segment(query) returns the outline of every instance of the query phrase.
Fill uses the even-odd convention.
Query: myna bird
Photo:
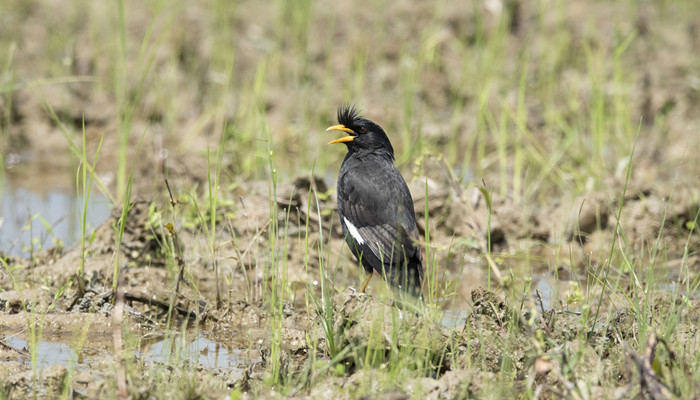
[[[394,150],[384,130],[377,124],[360,116],[354,106],[348,105],[339,108],[337,116],[338,124],[326,129],[346,132],[348,136],[333,140],[328,144],[345,143],[348,151],[339,171],[337,187],[338,210],[343,231],[348,246],[366,273],[362,288],[363,294],[375,270],[392,285],[401,291],[420,297],[423,274],[421,249],[419,243],[419,234],[416,223],[413,201],[406,182],[394,164]]]

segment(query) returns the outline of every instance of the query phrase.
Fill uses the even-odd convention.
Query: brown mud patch
[[[665,391],[644,367],[643,354],[631,357],[626,345],[640,335],[635,304],[644,300],[644,293],[630,274],[617,278],[630,300],[604,298],[600,315],[576,304],[598,305],[597,291],[586,293],[586,275],[600,274],[615,228],[626,234],[632,246],[661,240],[695,246],[698,238],[688,235],[687,225],[695,204],[665,206],[653,191],[629,196],[622,211],[634,224],[614,223],[616,213],[602,192],[575,199],[570,207],[553,207],[551,214],[565,214],[556,227],[550,215],[540,211],[528,213],[507,200],[491,201],[491,265],[483,256],[489,233],[489,210],[479,188],[457,191],[448,180],[428,177],[412,183],[419,219],[424,222],[426,181],[430,188],[428,200],[430,247],[434,264],[442,267],[429,299],[440,299],[427,308],[391,300],[381,279],[373,281],[366,295],[352,293],[360,278],[331,212],[335,201],[322,180],[297,179],[293,184],[277,186],[277,198],[271,200],[263,183],[238,192],[238,211],[233,217],[222,207],[218,239],[222,245],[215,264],[207,253],[207,238],[198,227],[177,226],[172,233],[163,227],[165,206],[141,200],[130,204],[116,262],[116,229],[123,213],[119,208],[99,227],[86,247],[84,290],[76,274],[80,259],[80,248],[46,254],[33,260],[6,258],[9,267],[0,275],[0,321],[2,329],[3,364],[12,379],[2,381],[6,389],[29,395],[69,390],[92,397],[114,392],[113,372],[115,367],[114,329],[129,339],[123,357],[138,370],[148,370],[190,357],[193,368],[180,370],[167,379],[202,382],[201,392],[213,394],[228,390],[272,395],[266,376],[274,365],[282,379],[314,379],[312,388],[297,387],[288,395],[311,398],[335,392],[334,396],[352,398],[361,393],[378,393],[383,398],[405,398],[420,394],[433,398],[476,396],[498,374],[511,373],[516,380],[503,383],[503,394],[537,389],[556,395],[571,394],[575,387],[570,376],[595,376],[599,386],[589,388],[590,393],[604,393],[620,385],[632,390],[646,378]],[[368,366],[379,369],[410,353],[408,370],[424,371],[424,377],[398,389],[387,375],[368,380]],[[697,269],[697,255],[684,258],[683,247],[666,246],[666,264],[659,264],[660,283],[677,282],[673,267],[682,261]],[[685,311],[682,321],[666,339],[695,350],[696,311]],[[54,345],[47,350],[59,354],[58,362],[40,361],[34,368],[29,344],[31,340]],[[115,264],[119,266],[119,291],[123,292],[124,319],[115,329],[114,312],[119,300],[112,290]],[[679,309],[678,298],[662,287],[654,299],[657,309]],[[518,295],[524,277],[512,280],[501,271],[520,270],[545,284],[532,284],[530,292]],[[285,250],[284,268],[272,271],[263,259],[274,246]],[[638,229],[643,214],[648,222],[651,210],[666,218],[662,229]],[[156,378],[133,378],[132,385],[148,393],[160,386]],[[481,289],[489,274],[502,294]],[[674,359],[669,371],[682,371],[684,360]],[[688,293],[689,310],[697,310],[697,298]],[[277,221],[270,222],[268,209],[251,205],[269,204]],[[71,373],[71,387],[55,385]],[[41,337],[31,336],[28,327],[41,328]],[[209,364],[208,353],[218,354],[219,363]],[[522,254],[529,254],[528,266],[522,267]],[[523,227],[528,226],[545,227],[533,233]],[[280,287],[279,273],[288,277]],[[575,205],[580,222],[570,212]],[[636,365],[640,368],[620,369],[624,365]]]
[[[164,10],[147,2],[129,2],[125,15],[126,48],[119,49],[116,11],[86,1],[67,8],[48,1],[3,4],[0,14],[0,128],[5,182],[40,192],[51,182],[57,190],[74,191],[78,159],[70,145],[85,139],[89,156],[104,138],[95,174],[109,195],[119,187],[119,167],[133,166],[133,195],[126,212],[119,205],[84,243],[41,249],[28,258],[0,254],[0,397],[116,397],[124,373],[132,398],[183,396],[217,398],[239,392],[248,396],[308,398],[457,398],[476,397],[615,398],[697,396],[698,312],[697,274],[700,267],[698,226],[700,159],[699,11],[693,4],[641,3],[630,12],[625,4],[575,1],[547,10],[534,1],[485,2],[469,8],[460,3],[394,2],[381,12],[346,1],[309,3],[309,15],[289,7],[271,13],[264,2],[245,1],[226,11],[187,2]],[[335,211],[333,178],[343,154],[326,151],[323,130],[348,93],[390,133],[414,199],[428,269],[435,275],[425,293],[427,308],[393,301],[381,279],[372,280],[366,296],[355,293],[362,277],[344,243]],[[603,129],[603,152],[594,152],[594,110],[611,110],[621,103],[628,114]],[[533,186],[514,191],[515,157],[498,157],[521,149],[546,167],[520,172]],[[222,142],[220,200],[214,212],[205,206],[215,147]],[[521,141],[501,146],[492,130],[516,109],[522,120],[507,130]],[[620,126],[640,124],[629,180],[626,171],[633,143]],[[600,69],[586,61],[585,51],[613,58]],[[510,78],[523,75],[525,106],[518,107],[521,86]],[[562,149],[559,137],[583,130]],[[554,98],[541,99],[539,89],[553,86]],[[479,120],[483,109],[493,110],[493,121]],[[167,176],[175,198],[171,199],[163,179]],[[479,50],[493,43],[495,55]],[[546,49],[564,47],[554,56]],[[481,81],[494,68],[498,74]],[[670,314],[675,322],[660,324]]]

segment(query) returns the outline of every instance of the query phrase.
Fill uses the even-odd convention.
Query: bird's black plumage
[[[339,172],[337,187],[338,209],[343,231],[350,249],[369,275],[374,271],[385,277],[393,286],[419,297],[423,278],[422,258],[412,198],[406,183],[394,164],[394,150],[384,130],[377,124],[361,117],[355,107],[347,104],[338,110],[338,124],[327,130],[342,130],[350,135],[330,142],[346,144],[348,150]]]

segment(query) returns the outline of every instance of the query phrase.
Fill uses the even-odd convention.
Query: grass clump
[[[698,316],[698,143],[694,128],[698,115],[697,2],[541,3],[524,1],[367,4],[305,2],[236,3],[215,0],[203,3],[148,1],[100,5],[85,1],[57,9],[13,0],[0,5],[0,98],[1,188],[15,178],[12,160],[42,160],[47,170],[67,170],[82,206],[79,250],[68,245],[48,259],[33,245],[32,263],[0,254],[0,323],[9,327],[0,338],[0,350],[11,354],[6,365],[31,374],[28,384],[0,376],[0,398],[12,398],[23,386],[45,387],[36,352],[44,338],[66,342],[47,326],[69,333],[79,354],[102,334],[110,340],[96,352],[117,362],[84,374],[83,362],[70,367],[56,397],[68,397],[84,389],[91,397],[286,397],[539,398],[698,397],[698,342],[694,339]],[[372,282],[365,297],[351,291],[361,279],[346,250],[335,211],[333,182],[343,151],[326,151],[324,131],[338,105],[349,99],[361,106],[367,116],[385,127],[397,151],[397,165],[410,178],[422,235],[426,275],[425,304],[413,307],[395,299],[380,279]],[[102,228],[88,232],[86,210],[96,188],[120,208]],[[220,351],[231,363],[206,369],[199,365],[204,353]],[[153,362],[153,341],[170,343],[171,357]],[[5,346],[8,334],[27,339],[29,355]],[[65,321],[85,313],[95,320],[77,327]],[[202,338],[219,344],[206,350],[190,346]],[[158,257],[140,250],[143,243],[159,247]]]

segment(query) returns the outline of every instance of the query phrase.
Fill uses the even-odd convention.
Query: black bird
[[[346,105],[339,108],[337,116],[339,124],[329,127],[327,131],[335,130],[345,132],[350,135],[329,142],[329,144],[344,143],[348,150],[339,172],[337,185],[338,210],[345,239],[354,255],[365,270],[366,275],[362,288],[363,293],[375,270],[393,286],[401,291],[420,297],[423,278],[422,257],[412,198],[405,180],[394,165],[394,150],[384,130],[377,124],[360,116],[354,106]]]

